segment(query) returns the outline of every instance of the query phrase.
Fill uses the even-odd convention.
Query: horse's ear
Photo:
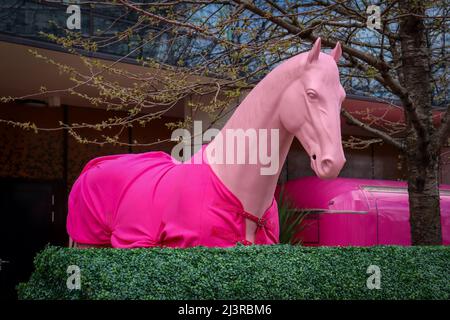
[[[319,36],[315,42],[312,49],[309,51],[307,61],[309,63],[311,63],[318,60],[320,51],[321,49],[321,40]]]
[[[330,53],[330,54],[336,62],[338,62],[342,54],[342,50],[341,47],[340,42],[337,42],[335,47],[334,48]]]

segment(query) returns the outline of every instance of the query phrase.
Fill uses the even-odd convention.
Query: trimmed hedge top
[[[48,247],[35,257],[35,271],[28,283],[23,283],[18,286],[19,299],[450,299],[450,247],[348,247],[344,248],[321,247],[315,248],[285,245],[261,246],[240,246],[226,249],[200,247],[185,249],[153,248],[149,249],[76,249]],[[381,289],[368,289],[366,282],[373,272],[367,273],[369,265],[379,266],[381,274]],[[72,265],[79,266],[81,290],[67,288],[68,268]]]

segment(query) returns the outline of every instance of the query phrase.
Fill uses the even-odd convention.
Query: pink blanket
[[[210,247],[230,247],[238,243],[251,244],[245,239],[246,227],[246,219],[251,219],[258,223],[255,244],[273,244],[278,242],[279,228],[277,205],[274,198],[271,206],[260,219],[244,211],[242,204],[218,178],[207,163],[199,164],[186,164],[176,163],[168,154],[161,152],[149,152],[138,154],[129,154],[106,156],[93,159],[87,164],[73,186],[69,198],[69,211],[67,219],[67,229],[70,236],[77,243],[96,245],[109,245],[116,248],[150,247],[157,246],[180,247],[205,246]],[[204,148],[194,156],[202,156]]]

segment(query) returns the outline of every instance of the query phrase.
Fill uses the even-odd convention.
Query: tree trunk
[[[430,52],[426,39],[425,28],[423,18],[425,14],[424,3],[414,0],[407,0],[398,2],[402,15],[399,32],[401,45],[402,58],[401,77],[404,87],[408,90],[409,98],[413,106],[412,110],[405,110],[405,116],[407,125],[406,152],[406,158],[408,170],[408,184],[412,245],[438,245],[442,244],[440,216],[439,185],[438,167],[439,159],[439,146],[431,141],[432,135],[435,131],[432,118],[432,96],[430,68],[429,64]]]
[[[441,229],[438,174],[439,176],[438,160],[434,157],[427,162],[424,162],[423,156],[416,153],[407,156],[408,180],[408,187],[410,215],[411,237],[413,245],[438,245],[442,244]],[[411,147],[415,149],[418,147],[413,145]]]

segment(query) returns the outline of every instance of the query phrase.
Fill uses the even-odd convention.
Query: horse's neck
[[[277,106],[280,93],[275,91],[278,86],[273,84],[274,78],[264,80],[253,89],[236,110],[233,115],[221,131],[223,149],[223,159],[226,159],[226,147],[227,131],[241,129],[245,131],[249,129],[256,130],[257,136],[261,129],[266,129],[268,137],[268,143],[265,154],[270,154],[272,140],[271,129],[277,129],[280,137],[275,137],[279,145],[278,155],[272,155],[271,160],[275,156],[278,163],[276,170],[270,175],[261,175],[261,168],[267,168],[270,164],[262,164],[258,152],[257,164],[249,164],[248,159],[251,150],[259,152],[257,144],[261,143],[258,138],[257,143],[250,144],[248,138],[245,144],[246,160],[245,164],[228,163],[220,164],[211,164],[212,169],[233,194],[241,201],[246,211],[261,217],[272,202],[274,193],[281,170],[294,137],[281,126],[278,114]],[[219,144],[216,137],[206,148],[218,148]]]

